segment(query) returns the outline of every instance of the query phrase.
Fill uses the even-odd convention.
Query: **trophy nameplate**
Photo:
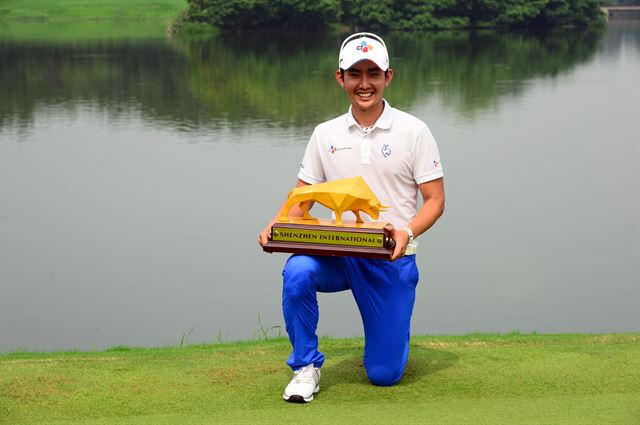
[[[371,222],[357,223],[353,221],[344,221],[342,226],[336,226],[334,221],[319,219],[313,219],[291,218],[291,222],[278,222],[271,227],[271,239],[262,247],[265,252],[284,252],[314,255],[362,257],[384,259],[390,259],[395,244],[389,233],[384,229],[385,223],[381,222]]]

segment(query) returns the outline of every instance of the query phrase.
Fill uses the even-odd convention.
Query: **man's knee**
[[[365,337],[366,341],[365,345],[364,362],[368,377],[372,384],[379,386],[391,386],[396,384],[401,378],[408,362],[409,354],[409,334],[408,329],[391,327],[387,327],[385,332],[373,333],[369,327],[369,333],[365,332]]]
[[[390,368],[386,366],[374,366],[367,369],[367,374],[369,379],[371,383],[377,386],[393,386],[402,378],[403,368],[399,370],[397,369]]]
[[[287,262],[283,270],[283,297],[289,299],[295,299],[308,292],[314,285],[313,281],[317,268],[317,263],[313,258],[305,256],[291,256]]]

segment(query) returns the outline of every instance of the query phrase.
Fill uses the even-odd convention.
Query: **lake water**
[[[16,37],[0,31],[0,350],[98,349],[120,344],[139,346],[177,345],[183,337],[191,343],[252,338],[277,334],[282,321],[280,306],[281,271],[286,255],[262,253],[256,235],[274,213],[293,184],[308,137],[317,123],[343,113],[349,104],[333,78],[341,34],[223,36],[191,41],[140,36]],[[443,159],[447,197],[446,215],[422,238],[418,259],[421,275],[412,324],[413,334],[457,334],[471,332],[615,332],[640,331],[640,21],[612,21],[604,33],[576,31],[547,33],[445,32],[417,35],[386,35],[396,76],[386,95],[390,103],[427,121],[437,139]],[[350,293],[321,295],[319,334],[340,337],[363,335],[359,317]]]

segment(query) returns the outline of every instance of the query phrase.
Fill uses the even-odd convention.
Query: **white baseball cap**
[[[385,43],[380,37],[372,33],[362,32],[351,35],[346,38],[342,44],[339,56],[339,68],[344,70],[348,69],[361,60],[372,60],[382,71],[386,71],[389,67],[389,59]]]

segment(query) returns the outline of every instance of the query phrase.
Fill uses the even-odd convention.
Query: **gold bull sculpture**
[[[291,208],[298,204],[303,212],[303,219],[310,220],[314,218],[308,213],[314,201],[334,211],[337,226],[343,226],[341,215],[349,210],[355,214],[357,224],[364,221],[360,216],[360,211],[368,214],[372,219],[377,220],[381,211],[386,211],[390,207],[382,205],[361,176],[349,178],[317,184],[298,187],[291,190],[280,214],[279,222],[290,222],[288,215]]]

